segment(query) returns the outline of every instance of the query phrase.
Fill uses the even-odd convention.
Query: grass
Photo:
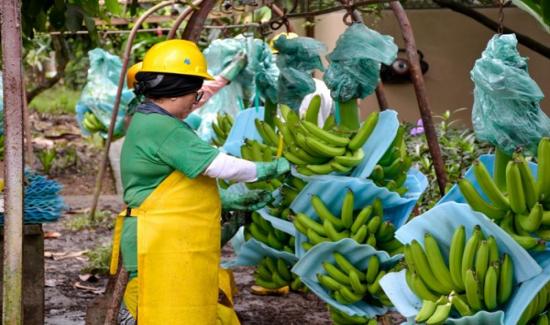
[[[83,273],[90,273],[104,275],[108,273],[111,259],[112,246],[109,242],[109,244],[100,244],[85,254],[89,258],[87,265],[80,271]]]
[[[111,229],[114,225],[112,212],[108,211],[97,211],[93,223],[90,219],[88,213],[84,213],[78,214],[68,219],[65,223],[66,228],[72,231],[81,231],[85,229],[92,229],[100,227]]]
[[[30,108],[40,113],[44,113],[56,115],[67,114],[75,114],[75,107],[80,97],[80,91],[67,88],[63,85],[57,84],[57,85],[43,92],[34,98],[29,105]]]

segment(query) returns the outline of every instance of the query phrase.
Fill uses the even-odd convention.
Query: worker
[[[229,319],[220,315],[228,311],[218,305],[218,267],[220,260],[220,212],[224,197],[220,199],[216,179],[240,182],[249,182],[277,177],[290,171],[289,162],[282,158],[269,163],[251,162],[226,155],[199,138],[183,120],[194,110],[194,105],[200,101],[203,81],[213,79],[208,73],[205,59],[194,42],[182,40],[169,40],[158,43],[146,52],[141,69],[136,75],[135,91],[145,96],[146,100],[138,106],[127,131],[121,154],[121,170],[125,202],[128,208],[117,220],[111,273],[116,265],[119,238],[123,265],[131,276],[124,297],[124,303],[131,316],[131,321],[138,320],[142,324],[238,324],[235,314]],[[229,198],[236,202],[240,198],[234,195]]]
[[[302,101],[299,108],[299,113],[300,117],[304,117],[307,111],[309,104],[314,96],[319,95],[321,100],[320,110],[318,116],[318,125],[323,126],[325,121],[330,115],[332,111],[333,107],[333,100],[330,94],[330,90],[322,80],[316,78],[312,78],[315,84],[315,91],[305,96]],[[276,40],[282,36],[284,36],[288,39],[294,39],[299,37],[299,35],[295,33],[291,32],[284,32],[276,35],[270,40],[269,44],[273,53],[275,56],[280,52],[276,49],[275,44]]]

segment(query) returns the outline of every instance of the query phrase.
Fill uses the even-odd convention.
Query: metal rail
[[[23,91],[22,42],[20,8],[20,0],[3,0],[1,4],[0,17],[1,22],[3,75],[4,83],[4,118],[5,140],[4,177],[5,181],[4,202],[4,229],[3,292],[3,302],[2,323],[8,325],[17,325],[22,324],[22,272],[23,208],[23,189],[24,179],[23,168],[24,164],[23,149],[23,99],[25,95]]]

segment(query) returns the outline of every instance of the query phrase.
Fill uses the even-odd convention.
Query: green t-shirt
[[[171,116],[157,113],[146,113],[137,112],[133,117],[122,148],[121,159],[121,174],[124,191],[124,201],[130,207],[138,207],[164,179],[170,175],[174,170],[178,170],[190,178],[195,178],[203,172],[218,154],[218,150],[199,138],[193,130],[183,122]]]

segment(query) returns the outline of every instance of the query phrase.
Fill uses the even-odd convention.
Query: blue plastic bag
[[[449,202],[437,206],[423,214],[415,218],[396,231],[396,238],[404,244],[409,243],[414,239],[423,245],[424,241],[424,234],[428,232],[436,239],[444,255],[448,253],[452,237],[456,228],[461,225],[465,226],[467,236],[470,236],[475,225],[480,225],[485,236],[494,235],[501,253],[507,253],[514,263],[514,283],[518,284],[535,277],[542,272],[542,269],[534,259],[506,233],[483,214],[473,211],[468,205]],[[387,274],[380,282],[383,289],[399,312],[406,317],[414,316],[422,303],[408,287],[405,278],[404,272]],[[486,324],[501,324],[502,312],[475,314],[464,321],[481,323],[478,317],[492,319],[492,322]],[[460,321],[456,320],[456,324],[462,324],[462,317]]]
[[[256,108],[249,108],[240,112],[235,118],[235,121],[232,128],[222,149],[225,152],[236,157],[241,157],[240,149],[246,139],[256,140],[262,143],[263,141],[256,128],[254,123],[255,119],[263,120],[264,116],[264,107],[258,107]]]
[[[85,135],[89,135],[89,132],[83,127],[82,122],[84,118],[84,114],[89,111],[93,113],[107,130],[111,120],[112,111],[114,104],[120,75],[122,68],[120,58],[105,51],[99,48],[97,48],[88,52],[90,60],[90,67],[88,70],[87,82],[82,92],[76,107],[77,118],[81,131]],[[129,90],[124,83],[120,101],[120,105],[113,134],[117,137],[124,135],[124,118],[129,104],[135,97],[133,91]],[[100,133],[103,138],[107,137],[107,131],[101,131]]]
[[[391,268],[400,260],[402,256],[398,255],[391,257],[384,251],[378,251],[369,245],[360,245],[352,239],[347,238],[336,242],[327,242],[317,245],[307,252],[296,264],[292,269],[292,272],[296,273],[304,284],[322,300],[341,311],[351,315],[355,315],[371,317],[383,314],[387,311],[387,307],[381,307],[370,305],[363,300],[351,305],[343,305],[334,300],[329,294],[324,287],[319,284],[317,278],[318,273],[326,273],[322,265],[323,262],[335,263],[333,252],[339,252],[349,260],[353,265],[362,270],[366,269],[370,256],[375,255],[380,259],[381,265],[384,269]]]
[[[474,102],[472,114],[472,121],[476,136],[480,140],[489,142],[509,154],[513,153],[516,148],[520,147],[531,154],[535,155],[540,138],[544,136],[550,136],[550,118],[540,109],[540,102],[544,96],[540,88],[529,75],[527,67],[527,58],[520,56],[517,47],[517,40],[515,34],[506,34],[504,35],[495,35],[489,42],[480,59],[476,61],[471,73],[471,78],[474,83]]]
[[[340,102],[345,102],[357,98],[364,98],[373,93],[379,82],[381,62],[389,66],[396,59],[398,48],[391,36],[382,35],[362,24],[352,24],[338,39],[334,51],[327,57],[330,63],[329,67],[324,75],[324,79],[327,85],[331,90],[331,96],[336,100]]]
[[[339,215],[343,200],[345,195],[348,190],[354,191],[354,209],[359,209],[371,203],[374,199],[379,198],[382,202],[384,209],[384,221],[391,221],[398,229],[406,222],[416,203],[428,185],[426,177],[417,170],[410,169],[405,186],[409,189],[404,197],[400,197],[399,194],[390,191],[383,187],[379,187],[370,180],[351,177],[339,176],[320,176],[305,178],[308,183],[295,199],[291,206],[292,211],[304,213],[314,220],[321,220],[311,205],[311,195],[318,195],[333,214]],[[308,240],[303,234],[296,231],[295,252],[298,257],[304,256],[305,252],[301,243]]]

